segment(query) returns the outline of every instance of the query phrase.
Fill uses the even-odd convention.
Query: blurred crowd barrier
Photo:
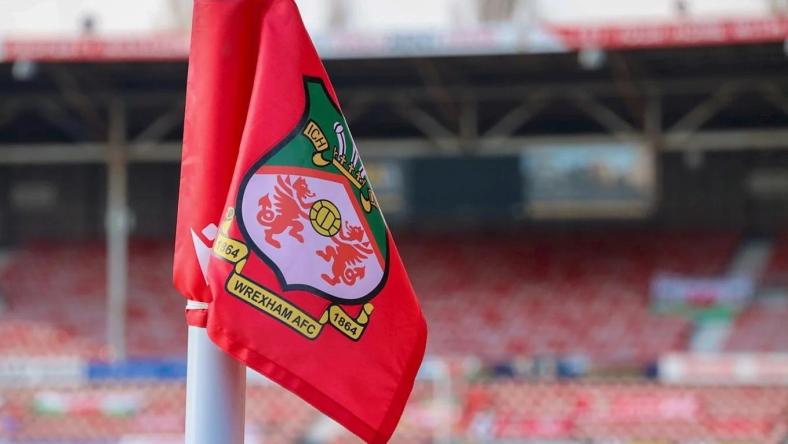
[[[641,381],[619,380],[596,382],[540,382],[506,379],[471,380],[443,379],[418,381],[393,442],[398,443],[533,443],[540,442],[581,443],[750,443],[779,444],[788,439],[788,387],[665,386]],[[6,387],[0,390],[0,443],[156,443],[183,442],[185,387],[182,381],[168,382],[126,383],[120,382],[67,386]],[[247,443],[355,443],[359,440],[291,394],[277,386],[251,380],[247,390]]]

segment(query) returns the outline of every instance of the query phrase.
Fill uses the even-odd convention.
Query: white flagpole
[[[246,366],[225,353],[210,340],[205,328],[188,326],[186,411],[185,426],[185,444],[243,444],[244,438]],[[210,254],[210,246],[205,245],[192,233],[198,259],[204,275],[206,275],[207,259]],[[205,309],[208,305],[190,300],[187,304],[187,309]],[[215,233],[202,232],[212,241]]]
[[[209,338],[204,328],[189,326],[188,333],[186,417],[185,444],[242,444],[244,440],[244,424],[246,379],[245,366],[218,348]]]

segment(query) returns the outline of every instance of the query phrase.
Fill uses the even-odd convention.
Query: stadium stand
[[[31,355],[59,353],[72,353],[89,358],[106,358],[105,335],[106,281],[104,273],[105,252],[99,243],[59,243],[55,244],[31,244],[14,255],[2,274],[2,286],[6,308],[0,316],[0,328],[12,335],[7,343],[26,343],[19,350]],[[181,355],[185,352],[186,336],[181,317],[182,300],[171,286],[171,246],[161,243],[140,241],[132,244],[130,251],[129,275],[128,344],[131,357]],[[47,339],[54,337],[71,344],[68,350],[55,347]]]
[[[0,356],[9,356],[32,355],[39,357],[54,355],[60,356],[64,355],[82,357],[93,357],[102,355],[101,346],[87,339],[76,337],[64,330],[52,326],[51,322],[46,320],[38,322],[6,319],[0,322],[0,337],[5,338],[0,343]]]
[[[739,352],[784,352],[788,351],[788,334],[786,334],[786,320],[788,320],[788,302],[783,293],[778,293],[775,297],[759,299],[740,313],[736,319],[725,346],[726,351]],[[771,257],[764,273],[762,281],[763,286],[783,288],[788,280],[788,232],[784,232],[776,238],[773,244]]]
[[[598,362],[649,362],[661,352],[684,349],[691,325],[686,319],[657,315],[649,311],[648,286],[652,275],[659,270],[710,275],[721,273],[731,257],[737,237],[729,233],[672,233],[624,232],[615,234],[547,234],[513,238],[437,239],[410,240],[402,247],[407,266],[416,271],[412,276],[431,326],[430,352],[440,355],[475,355],[493,359],[516,355],[585,353]],[[610,307],[616,307],[616,313],[611,316]]]
[[[431,327],[429,350],[435,356],[475,355],[490,359],[536,354],[559,355],[582,353],[601,363],[646,363],[656,358],[661,352],[684,349],[691,324],[683,318],[654,314],[649,310],[648,287],[652,275],[660,270],[709,275],[722,272],[735,246],[736,236],[730,233],[673,233],[626,232],[614,234],[532,234],[527,236],[405,237],[401,243],[404,257]],[[0,329],[7,329],[15,338],[55,336],[81,350],[80,356],[103,358],[105,301],[104,250],[97,244],[58,244],[45,247],[33,243],[16,254],[4,271],[2,281],[8,309],[0,316]],[[170,285],[171,247],[162,243],[139,241],[131,245],[129,270],[128,345],[130,357],[182,355],[186,343],[180,315],[182,301]],[[43,339],[39,346],[26,340],[26,353],[53,353],[52,344]],[[77,310],[62,310],[62,304],[81,307]],[[615,305],[615,316],[609,311]]]
[[[649,308],[648,289],[651,276],[660,270],[713,276],[724,272],[739,239],[734,233],[622,232],[615,234],[553,232],[515,236],[405,236],[400,243],[431,326],[430,354],[448,357],[476,356],[491,361],[519,356],[584,354],[595,363],[642,365],[669,351],[685,350],[692,325],[688,319],[654,313]],[[475,439],[486,436],[502,440],[520,437],[563,439],[662,439],[687,440],[707,438],[765,442],[777,434],[788,410],[788,392],[774,388],[672,388],[640,383],[622,386],[590,383],[565,385],[500,382],[460,387],[455,396],[462,412],[454,431]],[[103,249],[97,244],[49,244],[45,255],[38,244],[31,244],[15,253],[2,274],[6,310],[0,315],[0,335],[8,340],[0,343],[0,356],[78,356],[89,359],[105,359],[103,312],[104,306]],[[101,441],[143,429],[153,433],[176,434],[182,429],[182,386],[179,382],[115,386],[111,382],[78,389],[31,389],[4,391],[2,408],[4,438],[38,442],[51,438]],[[130,247],[129,351],[133,358],[183,355],[181,299],[170,287],[170,245],[158,242],[136,241]],[[248,412],[251,431],[266,435],[266,442],[293,442],[313,428],[320,415],[276,386],[251,386]],[[737,317],[726,347],[730,351],[788,351],[784,328],[788,309],[756,303]],[[425,442],[431,435],[441,408],[430,401],[432,387],[422,382],[415,393],[395,442]],[[356,442],[354,438],[337,431],[333,444]],[[58,310],[63,304],[80,306],[79,310]]]
[[[735,246],[736,236],[730,233],[696,234],[642,232],[607,234],[549,234],[514,237],[403,238],[402,250],[431,327],[429,347],[432,354],[447,356],[473,355],[494,359],[515,355],[582,353],[604,363],[646,363],[662,352],[684,349],[691,325],[683,318],[654,314],[649,310],[648,285],[654,272],[665,271],[710,275],[722,272]],[[105,300],[104,251],[98,244],[46,245],[46,254],[41,253],[43,246],[32,244],[16,254],[2,276],[7,309],[0,317],[0,328],[22,341],[25,337],[57,337],[59,342],[25,340],[27,353],[48,354],[64,349],[94,358],[103,357]],[[171,316],[181,302],[170,285],[171,249],[167,244],[139,241],[131,245],[129,270],[128,347],[132,357],[182,354],[186,343],[181,320]],[[62,310],[62,304],[81,307],[77,310]],[[608,316],[612,306],[618,316]]]

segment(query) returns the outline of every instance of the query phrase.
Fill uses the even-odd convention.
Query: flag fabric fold
[[[191,325],[204,327],[207,323],[207,313],[201,303],[208,303],[213,299],[207,284],[207,269],[211,248],[232,177],[253,84],[261,21],[262,2],[239,0],[221,1],[196,1],[194,7],[192,36],[187,87],[178,217],[175,246],[174,283],[177,289],[192,302],[187,308],[187,322]]]
[[[189,299],[208,304],[201,317],[211,339],[225,351],[296,394],[368,442],[387,442],[397,425],[424,354],[427,326],[330,81],[303,24],[293,0],[196,0],[190,65],[175,267],[175,284]]]

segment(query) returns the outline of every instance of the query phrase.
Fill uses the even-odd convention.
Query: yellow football
[[[332,202],[322,199],[313,203],[310,209],[310,221],[313,228],[317,233],[323,236],[330,237],[335,235],[340,231],[341,225],[341,215],[337,207]]]

